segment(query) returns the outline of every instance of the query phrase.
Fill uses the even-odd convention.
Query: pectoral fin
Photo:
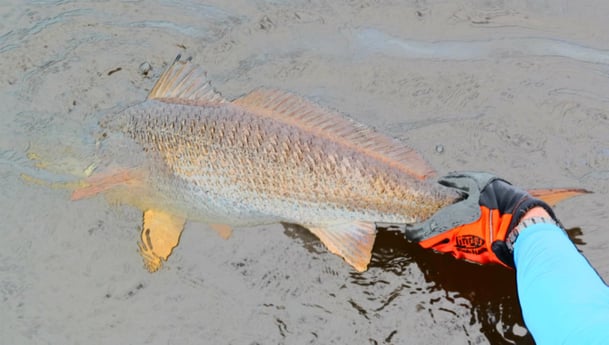
[[[128,185],[133,186],[141,182],[142,180],[139,173],[133,170],[121,170],[116,172],[95,174],[83,180],[78,188],[73,191],[71,198],[73,200],[78,200],[88,198],[118,186],[123,186]]]
[[[154,272],[162,267],[162,262],[167,260],[171,254],[173,249],[178,245],[180,236],[184,228],[185,220],[186,219],[157,210],[148,210],[144,212],[142,232],[141,233],[141,242],[138,243],[140,255],[143,257],[145,266],[150,273]]]
[[[309,227],[309,230],[317,236],[328,249],[329,251],[342,257],[348,263],[354,267],[357,271],[361,272],[366,270],[371,258],[371,254],[375,239],[376,233],[376,228],[374,223],[370,222],[357,221],[357,222],[333,224],[329,226],[319,227]]]

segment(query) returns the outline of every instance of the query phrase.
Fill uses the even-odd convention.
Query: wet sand
[[[81,171],[88,166],[96,120],[102,115],[144,100],[159,74],[180,52],[206,67],[216,87],[230,100],[260,85],[290,90],[400,138],[416,148],[441,172],[471,169],[492,171],[523,187],[575,187],[591,189],[594,193],[561,204],[556,211],[582,251],[604,279],[609,278],[608,230],[609,164],[609,43],[605,1],[555,2],[519,1],[507,6],[501,2],[474,1],[397,3],[380,1],[317,1],[233,2],[160,1],[154,5],[144,2],[6,1],[0,7],[0,132],[0,216],[2,220],[0,248],[0,332],[4,344],[481,344],[533,344],[520,315],[513,272],[497,267],[479,267],[426,251],[404,241],[396,231],[381,231],[376,242],[371,268],[358,274],[304,229],[279,225],[237,230],[229,240],[223,240],[203,224],[188,223],[180,245],[163,270],[151,275],[143,268],[136,244],[141,218],[139,211],[127,206],[110,205],[101,197],[75,202],[69,201],[69,192],[22,182],[19,174],[32,165],[25,157],[28,147],[53,158],[57,170]],[[144,75],[139,66],[146,61],[153,69]]]

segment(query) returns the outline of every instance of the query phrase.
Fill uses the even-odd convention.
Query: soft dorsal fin
[[[180,60],[181,55],[178,55],[172,65],[167,68],[160,77],[148,95],[148,99],[164,100],[169,102],[186,103],[201,105],[219,104],[227,102],[218,91],[213,88],[210,82],[207,78],[207,74],[205,70],[191,62],[191,59],[184,60]]]
[[[315,135],[320,136],[364,153],[417,178],[424,179],[435,174],[434,170],[415,150],[392,138],[379,133],[372,129],[356,122],[339,113],[330,111],[296,95],[280,90],[259,88],[240,98],[236,99],[232,103],[258,115],[272,118],[290,125],[301,128]]]

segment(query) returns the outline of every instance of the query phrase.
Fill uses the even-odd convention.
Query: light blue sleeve
[[[520,233],[514,245],[514,256],[516,268],[518,293],[524,320],[538,345],[551,344],[609,344],[609,288],[585,258],[580,254],[564,232],[555,225],[543,223],[530,226]]]

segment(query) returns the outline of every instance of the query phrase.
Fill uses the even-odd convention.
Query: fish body
[[[428,182],[409,175],[386,163],[328,138],[324,138],[296,127],[246,111],[235,105],[197,106],[149,100],[118,115],[128,117],[120,122],[128,125],[118,130],[136,142],[154,164],[149,164],[149,184],[154,185],[163,206],[182,212],[188,218],[245,226],[282,221],[308,225],[355,220],[400,224],[416,222],[425,219],[454,200],[454,195],[441,193]]]
[[[158,240],[172,226],[176,243],[184,223],[187,219],[205,222],[225,231],[233,226],[248,226],[278,222],[297,223],[309,229],[333,252],[341,256],[357,270],[365,270],[369,262],[377,224],[404,224],[424,220],[441,208],[454,202],[458,196],[454,191],[428,181],[434,170],[412,149],[340,114],[326,109],[293,94],[279,90],[257,89],[234,101],[227,101],[211,87],[202,70],[190,62],[177,60],[160,78],[146,101],[100,121],[103,132],[100,148],[109,163],[106,170],[92,176],[88,186],[74,192],[74,200],[104,191],[120,201],[139,206],[145,213],[141,250],[151,271],[158,269],[173,247],[160,254],[159,249],[167,240]]]

